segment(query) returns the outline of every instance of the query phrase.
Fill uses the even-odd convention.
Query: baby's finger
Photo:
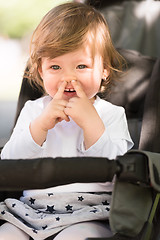
[[[80,82],[73,80],[72,79],[72,84],[76,92],[78,97],[82,98],[86,97],[86,95],[80,83]]]
[[[70,120],[68,116],[69,115],[66,115],[64,111],[62,112],[63,111],[59,112],[58,117],[56,119],[56,123],[60,122],[64,120],[67,122],[71,121]]]
[[[67,121],[68,123],[70,120],[68,116],[68,115],[65,114],[65,110],[62,114],[61,112],[60,119]]]
[[[59,117],[57,118],[56,123],[61,122],[64,120],[67,122],[71,121],[70,120],[68,116],[63,118]]]
[[[54,99],[62,99],[65,88],[67,84],[66,80],[65,82],[64,80],[59,87],[57,93],[54,95]]]

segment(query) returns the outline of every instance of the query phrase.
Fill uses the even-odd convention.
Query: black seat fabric
[[[113,104],[123,106],[125,109],[128,122],[129,130],[132,138],[135,144],[133,148],[139,148],[139,143],[141,128],[142,120],[143,116],[145,99],[151,79],[152,72],[157,58],[153,58],[146,56],[144,56],[138,52],[133,50],[118,49],[120,54],[126,59],[127,63],[127,67],[124,71],[119,82],[117,82],[116,86],[113,86],[110,94],[103,93],[103,98],[108,101],[112,102]]]
[[[141,132],[139,149],[153,152],[157,152],[160,153],[160,59],[157,59],[157,60],[154,66],[148,87],[147,96],[146,94],[144,111],[143,117],[142,126]]]

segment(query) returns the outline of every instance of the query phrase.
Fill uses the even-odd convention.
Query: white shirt
[[[133,145],[128,129],[124,108],[116,106],[108,102],[97,97],[94,103],[95,108],[102,120],[105,126],[105,131],[95,144],[86,150],[84,149],[83,138],[83,131],[72,119],[68,122],[63,121],[57,124],[53,129],[49,130],[45,143],[41,146],[35,143],[31,136],[29,128],[30,122],[36,118],[43,111],[47,104],[51,101],[51,97],[46,96],[33,101],[27,101],[23,109],[22,110],[10,139],[3,149],[1,155],[1,159],[17,159],[24,158],[22,159],[44,157],[70,157],[83,156],[106,157],[110,159],[115,159],[117,155],[122,155],[128,151]],[[52,188],[50,190],[67,192],[74,191],[90,192],[103,191],[110,191],[110,183],[76,183]],[[35,190],[25,191],[25,195],[29,194]],[[39,191],[47,191],[45,190],[36,190]]]

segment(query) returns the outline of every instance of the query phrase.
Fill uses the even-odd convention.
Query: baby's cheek
[[[53,85],[54,84],[50,82],[50,81],[48,82],[44,82],[44,87],[47,94],[48,94],[53,98],[57,91],[56,87]]]

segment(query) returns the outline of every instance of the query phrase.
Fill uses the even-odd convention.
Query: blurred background
[[[19,0],[0,0],[0,148],[8,141],[13,127],[17,104],[18,97],[21,85],[23,74],[27,60],[29,56],[29,45],[31,34],[41,19],[50,9],[59,4],[72,1],[73,0],[29,0],[25,1]],[[160,1],[154,0],[145,0],[143,1],[139,0],[133,1],[111,0],[74,0],[78,2],[82,2],[93,5],[102,12],[106,18],[111,31],[111,35],[116,48],[131,49],[151,58],[155,58],[160,57]]]

